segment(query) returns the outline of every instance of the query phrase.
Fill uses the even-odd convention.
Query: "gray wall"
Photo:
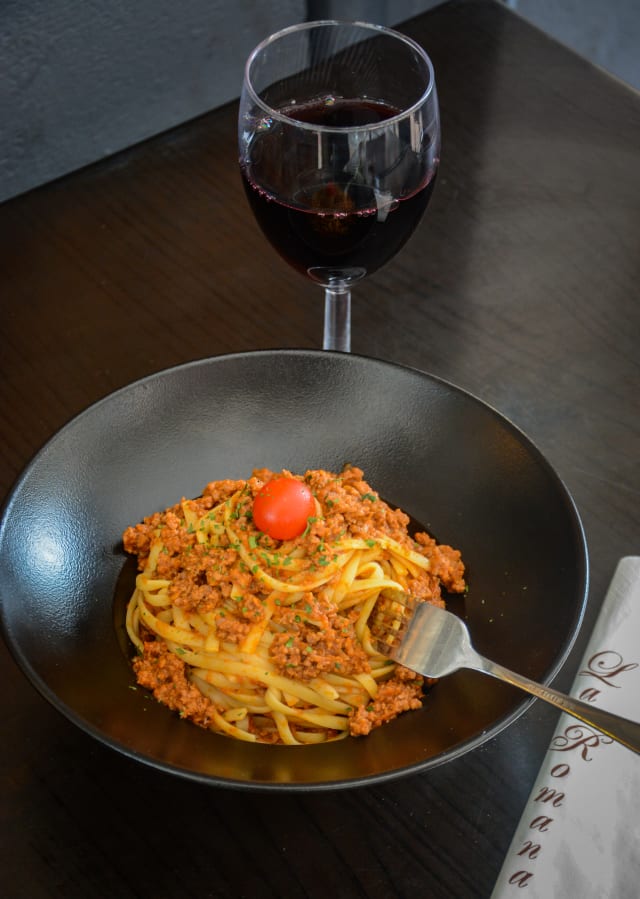
[[[225,103],[239,93],[244,59],[258,40],[275,29],[305,18],[305,0],[280,0],[276,3],[256,3],[249,0],[60,0],[4,0],[0,5],[0,201],[75,169]]]
[[[507,0],[507,5],[523,17],[594,63],[634,87],[640,90],[640,0]]]
[[[395,23],[435,4],[438,0],[274,0],[265,3],[258,0],[0,0],[0,201],[100,159],[236,98],[240,92],[244,61],[255,44],[278,28],[310,18],[338,15],[342,18],[367,18],[385,24]]]

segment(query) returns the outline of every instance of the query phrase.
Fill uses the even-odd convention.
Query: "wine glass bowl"
[[[439,115],[433,68],[425,51],[406,36],[378,25],[324,21],[292,26],[269,37],[254,50],[247,61],[239,112],[239,160],[245,191],[258,224],[278,253],[296,270],[326,288],[324,349],[350,350],[350,287],[389,261],[412,235],[429,201],[437,172],[440,148]]]

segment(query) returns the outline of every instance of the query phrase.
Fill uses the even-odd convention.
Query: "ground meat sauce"
[[[337,672],[344,675],[369,672],[370,668],[367,655],[357,639],[354,625],[357,613],[354,609],[343,614],[327,600],[308,594],[303,601],[309,617],[304,620],[296,609],[284,609],[278,619],[286,626],[286,631],[275,636],[270,651],[270,656],[281,672],[294,679],[310,680],[322,674]]]
[[[202,694],[198,688],[188,681],[185,664],[163,643],[155,641],[145,641],[143,656],[134,660],[133,665],[138,683],[151,691],[157,700],[203,727],[208,727],[211,717],[211,709],[215,708],[214,703]]]
[[[352,713],[350,723],[350,731],[352,735],[359,736],[368,735],[372,729],[391,720],[404,711],[420,708],[422,704],[423,678],[413,672],[409,672],[411,678],[405,679],[398,677],[397,670],[392,678],[380,684],[376,697],[369,705],[360,707]]]
[[[242,490],[246,498],[237,507],[236,531],[268,558],[278,552],[280,542],[256,530],[251,513],[253,500],[264,484],[277,475],[267,469],[257,469],[247,481],[229,480],[211,482],[197,499],[182,502],[127,529],[123,536],[124,550],[137,556],[140,570],[145,568],[152,544],[159,539],[164,547],[157,560],[156,577],[170,580],[169,593],[172,603],[188,612],[216,615],[216,633],[222,642],[240,644],[255,624],[265,619],[264,587],[243,562],[237,547],[223,544],[212,554],[198,539],[185,519],[184,502],[199,519]],[[438,543],[425,533],[408,534],[409,518],[403,511],[389,507],[364,479],[362,470],[348,465],[340,475],[319,469],[307,472],[304,478],[318,504],[320,513],[310,518],[304,533],[290,542],[311,560],[306,583],[312,584],[320,569],[331,562],[332,543],[346,537],[373,541],[386,537],[430,559],[429,569],[408,580],[408,590],[421,600],[444,606],[441,590],[460,592],[465,591],[464,568],[459,551]],[[354,625],[359,612],[354,608],[343,610],[309,589],[295,605],[276,608],[272,615],[279,627],[268,652],[276,669],[286,677],[306,682],[330,672],[350,675],[370,672],[369,657],[358,640]],[[214,704],[189,681],[184,661],[141,627],[144,651],[133,663],[138,682],[163,703],[203,727],[208,726]],[[404,711],[420,707],[424,678],[398,665],[391,676],[379,684],[376,699],[351,711],[349,726],[351,735],[364,735]],[[285,470],[276,476],[294,476]],[[229,601],[241,595],[241,602]]]

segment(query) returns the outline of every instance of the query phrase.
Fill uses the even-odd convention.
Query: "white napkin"
[[[562,713],[490,899],[561,899],[637,899],[640,895],[640,756]],[[624,557],[619,562],[570,694],[635,721],[640,721],[640,557]]]

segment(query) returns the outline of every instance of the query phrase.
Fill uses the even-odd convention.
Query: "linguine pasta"
[[[316,508],[299,537],[278,541],[257,529],[252,514],[254,497],[275,474],[258,469],[246,480],[211,482],[199,496],[152,515],[124,532],[124,548],[137,556],[140,571],[127,609],[126,630],[139,655],[132,662],[138,681],[160,701],[198,725],[240,740],[300,745],[365,734],[401,712],[421,706],[423,678],[378,654],[371,646],[368,619],[382,590],[394,587],[443,606],[442,589],[459,592],[465,589],[460,553],[423,534],[408,534],[408,515],[387,505],[364,480],[362,470],[349,466],[339,474],[314,469],[299,477],[286,471],[279,474],[305,482],[312,492]]]

